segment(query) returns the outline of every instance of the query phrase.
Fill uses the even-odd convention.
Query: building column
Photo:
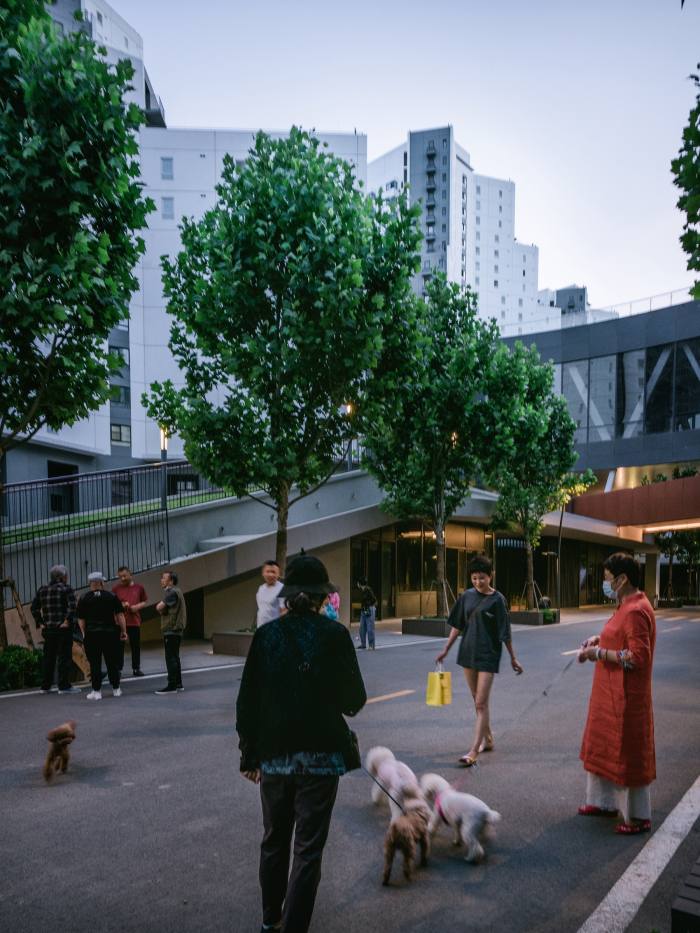
[[[644,589],[646,594],[652,605],[656,607],[656,602],[660,594],[660,554],[656,552],[646,554],[645,572],[644,579]]]

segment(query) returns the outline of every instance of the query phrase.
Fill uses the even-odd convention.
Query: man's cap
[[[303,592],[310,595],[325,595],[336,590],[335,586],[330,582],[327,571],[324,565],[318,558],[306,554],[302,551],[301,555],[290,562],[285,573],[284,584],[277,597],[282,598],[293,596]]]
[[[94,582],[105,582],[105,577],[101,571],[94,571],[89,574],[87,579],[89,583]]]

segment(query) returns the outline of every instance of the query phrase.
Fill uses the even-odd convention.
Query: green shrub
[[[39,686],[41,682],[42,654],[41,649],[32,649],[15,645],[10,645],[0,653],[0,690],[18,689],[29,687]]]

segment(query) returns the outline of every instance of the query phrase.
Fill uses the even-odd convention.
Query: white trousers
[[[587,777],[586,798],[586,803],[607,810],[618,810],[624,822],[629,823],[630,819],[645,820],[651,820],[650,785],[639,787],[623,787],[590,772],[586,772]]]

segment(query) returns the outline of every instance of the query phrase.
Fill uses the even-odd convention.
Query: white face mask
[[[612,585],[611,581],[607,580],[604,580],[602,586],[603,592],[606,598],[611,599],[617,599],[617,594],[615,590]]]

